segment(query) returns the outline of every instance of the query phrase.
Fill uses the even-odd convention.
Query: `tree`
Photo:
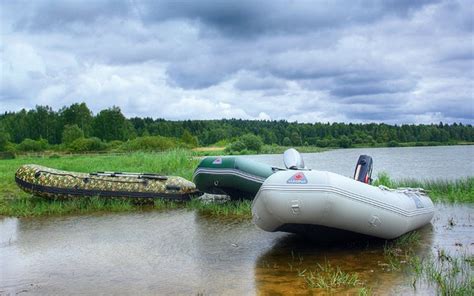
[[[292,144],[292,143],[289,137],[285,137],[283,140],[283,146],[291,146]]]
[[[117,140],[127,140],[127,136],[129,124],[124,116],[121,112],[119,107],[114,106],[114,107],[100,111],[93,121],[93,135],[101,139],[106,141]]]
[[[71,125],[66,125],[64,128],[62,135],[62,143],[70,145],[74,140],[85,137],[84,136],[84,134],[81,128],[80,128],[75,124]]]
[[[258,153],[261,149],[263,145],[263,142],[261,138],[260,137],[253,134],[244,134],[240,139],[245,145],[248,150],[257,151]]]
[[[83,132],[87,138],[91,133],[93,118],[92,112],[85,103],[75,103],[68,107],[63,107],[59,112],[60,117],[63,125],[77,125]]]
[[[291,133],[291,140],[292,144],[296,146],[300,146],[302,145],[302,141],[301,137],[298,132],[295,131]]]
[[[10,140],[10,134],[0,129],[0,151],[6,151],[6,148]]]
[[[189,145],[189,146],[193,147],[197,147],[198,145],[198,141],[196,137],[192,136],[192,135],[188,130],[184,130],[183,134],[181,138],[182,142]]]
[[[351,147],[352,143],[352,142],[347,136],[343,135],[344,136],[341,136],[338,142],[339,146],[339,147],[343,148],[347,148]]]

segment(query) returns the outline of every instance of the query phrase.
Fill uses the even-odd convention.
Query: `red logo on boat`
[[[292,177],[287,180],[287,183],[292,184],[307,184],[308,182],[303,172],[297,172],[297,173],[292,176]]]
[[[217,164],[218,165],[222,164],[222,158],[220,157],[218,158],[217,158],[211,163],[213,164]]]

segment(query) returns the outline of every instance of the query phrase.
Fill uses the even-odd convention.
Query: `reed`
[[[413,285],[415,289],[417,281],[421,280],[425,280],[436,286],[437,293],[441,295],[474,295],[474,282],[472,274],[472,267],[474,263],[474,257],[471,255],[463,254],[459,256],[453,256],[447,253],[444,249],[439,249],[437,255],[438,256],[430,256],[421,260],[416,260],[416,262],[412,263],[412,268],[417,271],[414,276]]]
[[[431,199],[435,202],[460,203],[474,203],[474,177],[470,177],[456,180],[416,180],[412,179],[396,180],[391,179],[387,173],[381,172],[378,176],[374,183],[375,186],[381,185],[393,188],[405,187],[418,188],[422,188],[426,190]]]

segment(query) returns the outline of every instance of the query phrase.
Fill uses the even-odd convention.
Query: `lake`
[[[474,145],[465,145],[461,146],[410,147],[382,148],[368,148],[342,149],[332,150],[320,153],[302,153],[306,167],[313,169],[331,171],[346,176],[353,177],[355,166],[359,156],[363,154],[369,155],[373,158],[374,164],[373,179],[380,172],[387,172],[392,178],[397,179],[411,178],[418,179],[447,179],[451,180],[465,177],[474,176]],[[251,159],[279,167],[284,167],[282,154],[272,154],[270,155],[259,155],[243,156]]]

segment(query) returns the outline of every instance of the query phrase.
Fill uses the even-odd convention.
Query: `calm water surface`
[[[0,293],[51,294],[182,294],[246,295],[275,293],[294,293],[307,294],[308,290],[295,269],[315,269],[317,263],[329,262],[333,266],[340,266],[345,272],[356,272],[375,292],[412,294],[411,275],[401,272],[384,272],[383,244],[376,241],[360,245],[342,244],[330,246],[321,246],[294,235],[279,233],[268,233],[258,229],[247,220],[221,219],[203,216],[195,212],[183,210],[165,212],[153,212],[44,218],[5,218],[0,221]],[[452,253],[465,252],[473,254],[473,230],[474,208],[470,206],[445,206],[439,205],[433,223],[420,230],[422,243],[417,251],[421,256],[442,247]],[[418,289],[418,294],[432,293],[434,288],[425,285]],[[447,226],[451,217],[457,224],[452,228]]]
[[[456,179],[470,176],[474,176],[474,145],[464,146],[411,147],[401,148],[371,148],[341,149],[328,151],[320,153],[302,153],[306,167],[314,169],[330,171],[343,175],[352,177],[354,173],[354,169],[359,155],[364,154],[370,155],[374,161],[374,169],[373,176],[377,176],[378,172],[387,172],[392,178],[399,179],[407,178],[424,179]],[[267,163],[273,166],[283,167],[283,159],[280,153],[275,155],[264,155],[244,156],[260,162]]]

